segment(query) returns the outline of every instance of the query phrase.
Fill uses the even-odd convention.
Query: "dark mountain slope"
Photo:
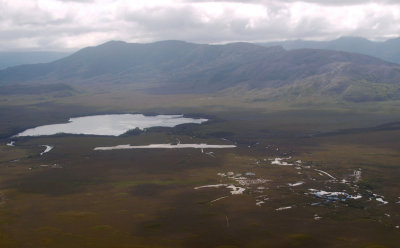
[[[164,83],[169,82],[173,83],[196,79],[195,75],[200,76],[205,72],[205,80],[218,81],[219,73],[222,76],[219,81],[228,73],[232,72],[240,67],[249,63],[254,63],[280,52],[285,52],[280,48],[264,48],[246,43],[238,43],[220,46],[197,45],[179,41],[167,41],[148,44],[134,44],[112,41],[96,47],[85,48],[70,56],[52,63],[44,64],[19,66],[0,71],[0,82],[6,82],[49,81],[83,81],[90,82],[100,80],[121,80],[126,83],[139,82],[159,82]]]
[[[362,84],[362,90],[373,86],[380,93],[382,87],[389,93],[384,95],[397,98],[400,79],[400,66],[368,56],[334,51],[311,49],[303,49],[287,51],[279,47],[264,47],[246,43],[236,43],[224,45],[205,45],[193,44],[180,41],[166,41],[147,44],[131,44],[123,42],[113,41],[96,47],[85,48],[68,57],[51,63],[19,66],[0,71],[0,84],[31,84],[35,83],[46,84],[84,84],[88,86],[98,82],[114,85],[121,83],[129,84],[136,83],[146,83],[150,93],[180,93],[185,92],[196,93],[213,92],[241,85],[251,89],[276,89],[289,86],[298,88],[319,86],[318,94],[330,94],[343,95],[345,91],[355,83]]]

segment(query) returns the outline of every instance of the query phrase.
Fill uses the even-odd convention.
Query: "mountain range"
[[[263,43],[259,43],[259,45],[268,46],[266,47],[275,46],[281,46],[286,49],[289,50],[306,48],[313,49],[322,49],[338,51],[342,51],[354,53],[358,53],[366,55],[373,56],[387,61],[396,63],[400,65],[400,37],[391,39],[381,42],[377,42],[371,41],[367,39],[359,37],[342,37],[337,39],[329,41],[318,41],[296,40],[292,40],[276,42]]]
[[[360,54],[320,49],[304,49],[286,50],[280,46],[267,47],[248,43],[234,43],[223,45],[194,44],[181,41],[164,41],[147,44],[139,44],[116,41],[111,41],[98,46],[85,48],[67,57],[48,63],[12,67],[0,71],[0,92],[10,92],[14,94],[32,92],[32,86],[37,92],[62,91],[73,91],[83,85],[93,87],[99,83],[116,87],[122,84],[146,84],[145,91],[152,94],[180,94],[185,93],[198,94],[219,92],[240,87],[249,91],[266,91],[265,100],[287,97],[307,97],[316,95],[336,98],[347,101],[371,101],[396,99],[400,98],[400,66],[380,59]]]
[[[34,52],[30,51],[28,52],[0,52],[0,70],[3,69],[14,66],[25,64],[29,64],[46,63],[54,61],[70,55],[72,53],[62,52],[45,52],[40,51]]]

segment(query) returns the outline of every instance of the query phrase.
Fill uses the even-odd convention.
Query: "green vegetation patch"
[[[343,94],[343,99],[348,101],[355,102],[378,101],[393,99],[397,99],[399,97],[398,90],[398,86],[389,84],[377,83],[363,81],[361,82],[357,82],[350,85]]]

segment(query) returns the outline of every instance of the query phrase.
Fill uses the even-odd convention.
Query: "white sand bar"
[[[154,144],[146,145],[132,146],[128,144],[126,145],[120,145],[108,147],[97,147],[93,149],[95,150],[111,150],[132,149],[174,149],[193,148],[198,149],[213,148],[213,149],[234,148],[237,146],[233,145],[211,145],[202,143],[200,144]]]
[[[275,158],[275,160],[270,163],[273,165],[282,165],[287,166],[291,166],[294,164],[292,164],[284,161],[282,160],[286,158]]]
[[[382,199],[384,198],[379,197],[375,199],[377,200],[375,201],[377,201],[383,204],[388,204],[389,202]]]
[[[324,171],[316,169],[313,169],[316,171],[324,174],[331,178],[331,179],[335,180],[337,179],[330,174]]]
[[[55,147],[48,145],[41,145],[46,148],[45,149],[44,151],[39,154],[42,155],[49,152],[50,151]]]
[[[292,208],[292,206],[288,206],[286,207],[281,207],[274,210],[278,211],[287,210]]]
[[[206,185],[193,188],[195,189],[195,190],[207,188],[217,188],[224,187],[228,189],[230,189],[230,193],[233,195],[243,194],[243,193],[245,190],[245,188],[239,187],[233,185],[221,184],[216,184],[214,185]],[[219,198],[215,200],[219,200],[221,198]]]
[[[209,185],[199,186],[194,188],[195,190],[199,189],[208,188],[217,188],[229,186],[226,184],[216,184],[214,185]]]
[[[214,200],[210,201],[210,203],[212,203],[226,198],[230,196],[222,196],[224,197],[220,197]]]
[[[243,194],[243,193],[245,190],[245,188],[239,187],[232,185],[228,185],[230,186],[225,187],[231,190],[230,193],[233,195]]]
[[[130,130],[136,129],[137,128],[141,130],[153,127],[174,127],[181,124],[193,123],[200,124],[207,121],[207,119],[196,119],[183,117],[183,115],[167,115],[147,116],[140,114],[115,114],[113,115],[101,115],[78,117],[69,119],[68,123],[65,123],[41,126],[26,130],[16,135],[17,136],[32,136],[53,135],[61,133],[71,134],[100,135],[119,136]]]
[[[296,187],[301,185],[305,183],[302,181],[298,181],[300,182],[293,183],[289,183],[287,184],[291,187]]]
[[[15,146],[15,141],[11,141],[5,144],[8,146]]]

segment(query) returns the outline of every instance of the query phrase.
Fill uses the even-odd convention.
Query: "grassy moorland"
[[[29,95],[0,96],[0,132],[3,138],[0,148],[0,247],[329,247],[395,247],[400,243],[399,233],[400,217],[399,212],[400,132],[397,124],[381,125],[400,121],[399,102],[376,102],[360,103],[308,98],[273,101],[259,100],[262,92],[224,93],[201,95],[145,95],[126,90],[106,89],[99,87],[97,92],[84,91],[65,97]],[[68,117],[104,113],[123,113],[127,112],[164,113],[181,113],[208,116],[212,121],[201,125],[184,125],[173,128],[153,128],[146,132],[116,137],[75,136],[69,135],[15,139],[15,146],[6,146],[10,136],[26,128],[65,121]],[[172,143],[179,139],[183,143],[237,144],[237,149],[206,149],[203,153],[198,149],[93,151],[93,147],[130,144]],[[227,187],[195,189],[197,186],[224,184],[247,188],[242,194],[232,195]],[[338,199],[315,195],[310,189],[331,192],[342,192],[362,198],[354,199],[341,195]],[[53,145],[54,149],[40,157],[41,145]],[[281,158],[290,165],[271,164],[276,158]]]

